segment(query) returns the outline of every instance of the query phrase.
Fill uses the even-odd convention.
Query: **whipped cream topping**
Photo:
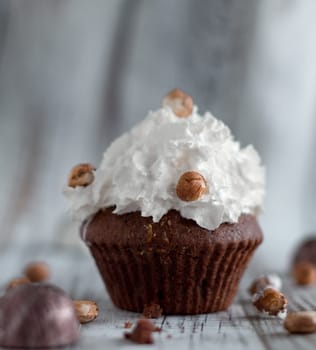
[[[202,227],[212,230],[224,222],[235,223],[242,213],[256,215],[261,211],[265,192],[265,173],[256,150],[250,145],[242,149],[239,143],[234,140],[228,127],[208,112],[201,116],[195,106],[191,116],[179,119],[167,106],[156,111],[150,112],[146,118],[129,132],[116,139],[105,152],[101,163],[95,172],[94,182],[86,187],[65,187],[64,192],[70,203],[70,209],[76,218],[83,220],[103,208],[115,206],[114,213],[119,214],[140,211],[142,216],[152,216],[154,222],[159,221],[170,209],[177,209],[183,217],[194,220]],[[209,190],[198,201],[186,202],[178,198],[175,191],[178,179],[185,171],[196,171],[204,177]]]

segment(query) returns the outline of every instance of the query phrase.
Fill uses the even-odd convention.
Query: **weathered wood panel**
[[[191,316],[165,316],[153,321],[157,326],[162,327],[162,332],[155,334],[155,346],[139,346],[140,349],[207,349],[266,349],[313,349],[316,344],[316,335],[290,335],[283,329],[282,320],[258,314],[252,305],[244,287],[241,287],[239,295],[228,311],[214,314]],[[5,267],[1,269],[0,283],[2,287],[13,276],[19,276],[25,263],[36,258],[45,260],[51,265],[53,273],[52,282],[64,288],[74,299],[92,299],[97,301],[100,307],[100,315],[95,322],[82,326],[81,330],[82,334],[80,342],[74,349],[103,349],[134,348],[139,348],[123,339],[124,324],[127,320],[134,324],[141,314],[128,312],[115,308],[109,299],[91,257],[82,250],[75,246],[62,245],[57,241],[49,245],[14,245],[1,252],[0,259],[0,266]],[[285,277],[284,293],[289,297],[290,310],[316,309],[316,287],[295,287],[289,277]]]

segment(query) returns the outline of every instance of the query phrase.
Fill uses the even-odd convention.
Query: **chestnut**
[[[75,312],[72,300],[68,298],[65,292],[56,286],[45,284],[25,284],[10,290],[0,299],[0,347],[15,347],[34,348],[55,347],[70,344],[76,342],[79,338],[80,325]]]

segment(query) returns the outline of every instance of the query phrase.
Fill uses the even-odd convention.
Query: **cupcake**
[[[194,314],[215,312],[227,309],[233,301],[240,279],[254,252],[263,238],[256,216],[261,212],[264,196],[265,180],[264,171],[257,153],[251,145],[243,148],[234,139],[228,127],[209,113],[200,115],[190,96],[177,89],[172,91],[163,99],[162,108],[149,112],[146,118],[129,132],[116,139],[104,153],[100,166],[96,170],[91,164],[80,164],[72,169],[64,193],[70,204],[70,210],[76,218],[82,221],[81,236],[89,248],[98,268],[113,303],[121,309],[138,312],[153,306],[163,310],[163,314]]]

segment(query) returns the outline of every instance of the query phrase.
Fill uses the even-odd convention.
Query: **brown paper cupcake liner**
[[[171,250],[165,249],[152,249],[142,250],[125,247],[90,242],[90,249],[113,303],[119,308],[136,312],[143,312],[145,306],[154,303],[160,305],[164,314],[195,314],[215,312],[227,309],[231,304],[236,294],[239,281],[256,247],[261,243],[262,236],[252,239],[229,243],[217,242],[199,247],[200,250],[183,247]]]

